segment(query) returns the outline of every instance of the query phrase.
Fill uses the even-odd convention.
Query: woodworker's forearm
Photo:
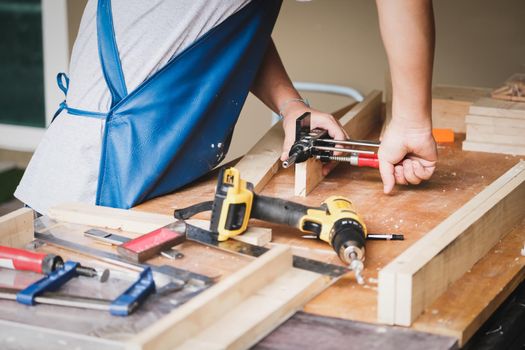
[[[299,99],[300,95],[295,89],[291,81],[286,72],[273,41],[271,40],[256,77],[251,88],[252,93],[256,96],[272,110],[279,114],[279,109],[285,101],[292,99]]]
[[[378,9],[381,33],[388,58],[392,78],[393,94],[393,118],[401,120],[409,126],[419,127],[431,125],[431,85],[435,38],[432,0],[376,0]]]

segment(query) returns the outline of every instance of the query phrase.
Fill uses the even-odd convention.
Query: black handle
[[[251,213],[251,217],[265,221],[282,224],[294,227],[299,228],[299,224],[303,216],[307,214],[307,210],[311,208],[295,202],[287,201],[282,199],[255,195],[254,198],[253,205]]]

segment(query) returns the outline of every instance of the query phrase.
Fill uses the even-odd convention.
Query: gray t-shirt
[[[116,39],[128,92],[132,91],[141,83],[164,66],[172,57],[183,50],[204,34],[247,4],[251,0],[112,0],[112,8]],[[49,207],[66,202],[80,202],[95,203],[104,120],[71,115],[63,111],[48,128],[29,165],[15,193],[16,197],[40,213],[46,214]],[[69,70],[70,84],[67,99],[68,107],[104,113],[108,111],[111,101],[111,96],[102,74],[97,47],[96,18],[97,0],[89,0],[82,18],[78,35],[73,48]]]

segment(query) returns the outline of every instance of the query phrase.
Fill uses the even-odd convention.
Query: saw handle
[[[301,220],[307,213],[308,210],[312,208],[301,204],[281,199],[257,195],[254,195],[253,207],[252,208],[251,217],[257,219],[270,222],[277,223],[293,227],[299,228]]]

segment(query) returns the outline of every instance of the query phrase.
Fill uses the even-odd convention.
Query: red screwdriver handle
[[[48,254],[44,253],[31,252],[31,251],[3,246],[0,246],[0,267],[8,268],[18,270],[22,270],[31,271],[43,274],[43,264],[44,260]]]
[[[361,157],[361,154],[358,158],[358,164],[356,164],[360,167],[366,167],[379,168],[379,160],[375,157]]]

